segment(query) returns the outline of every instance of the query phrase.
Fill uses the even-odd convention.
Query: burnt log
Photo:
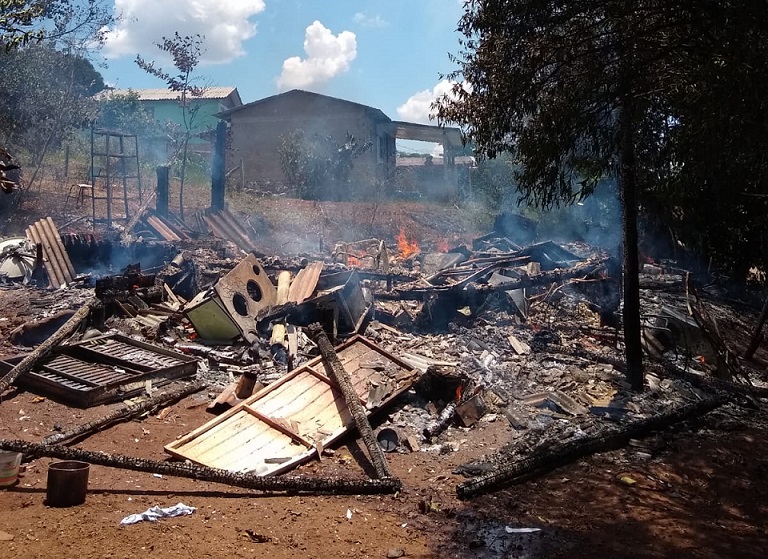
[[[106,415],[89,422],[74,427],[64,432],[52,434],[42,441],[42,445],[59,444],[66,444],[81,440],[113,424],[130,420],[182,399],[205,388],[208,384],[200,380],[176,389],[156,395],[144,402],[122,407]]]
[[[512,278],[508,281],[494,285],[486,284],[474,284],[474,288],[477,293],[488,293],[496,291],[506,291],[557,283],[577,277],[587,277],[600,271],[608,258],[602,258],[595,260],[590,260],[565,269],[560,269],[520,278]],[[461,290],[468,284],[491,272],[495,264],[483,269],[469,277],[453,285],[424,287],[417,286],[411,287],[404,286],[389,292],[377,292],[376,297],[380,299],[397,300],[421,300],[433,295]]]
[[[714,410],[728,401],[726,397],[717,396],[712,398],[695,402],[645,419],[630,423],[617,429],[574,440],[555,446],[549,446],[525,458],[504,463],[492,471],[457,485],[456,491],[460,499],[470,498],[502,488],[507,485],[522,482],[589,455],[622,447],[632,439],[644,437],[652,432],[668,428],[683,421],[693,419]]]
[[[18,440],[0,440],[0,449],[8,451],[21,453],[30,458],[48,457],[63,460],[73,460],[82,461],[90,464],[135,471],[193,479],[200,481],[218,483],[235,487],[272,492],[327,494],[370,494],[395,493],[401,489],[400,479],[390,478],[371,480],[352,480],[337,478],[314,478],[298,476],[265,477],[252,474],[235,472],[193,464],[168,462],[84,450],[58,445],[47,445]]]
[[[328,375],[338,386],[342,394],[359,433],[366,446],[372,463],[376,472],[377,478],[382,479],[390,478],[391,474],[383,451],[374,435],[364,407],[352,384],[351,378],[343,366],[326,334],[319,323],[313,323],[308,328],[310,335],[317,345],[323,359],[323,363]]]
[[[752,335],[750,343],[744,355],[744,359],[750,360],[753,358],[754,354],[758,348],[762,337],[762,330],[766,321],[768,318],[768,297],[765,302]]]
[[[99,299],[91,298],[66,322],[50,337],[41,344],[8,372],[5,376],[0,379],[0,395],[21,376],[27,373],[33,369],[56,348],[59,344],[76,331],[82,322],[88,318],[92,309],[96,308],[100,303]]]
[[[426,441],[430,441],[446,430],[452,423],[456,414],[457,404],[454,402],[450,402],[445,407],[437,418],[433,421],[423,430],[422,435]]]

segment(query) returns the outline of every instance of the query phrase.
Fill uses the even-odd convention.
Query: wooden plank
[[[267,398],[261,399],[254,403],[252,407],[256,408],[260,413],[270,416],[274,416],[279,410],[289,408],[305,406],[305,402],[313,394],[329,390],[329,386],[312,376],[306,375],[296,381],[297,386],[289,386],[280,393],[276,392],[272,394]],[[294,391],[297,387],[301,391]]]
[[[219,466],[222,469],[233,471],[258,471],[262,475],[273,475],[283,468],[283,463],[265,464],[264,459],[275,458],[292,458],[305,455],[313,450],[297,444],[295,444],[290,438],[286,437],[283,439],[274,439],[266,446],[254,451],[247,455],[229,455],[226,460],[222,460]]]
[[[251,406],[245,406],[244,410],[251,414],[258,419],[284,434],[290,437],[299,443],[307,447],[312,447],[311,443],[304,439],[297,433],[285,427],[285,426],[266,415],[262,414]]]
[[[215,431],[206,434],[196,439],[195,444],[191,446],[191,450],[198,460],[213,464],[221,457],[234,452],[241,453],[243,448],[255,441],[262,440],[262,437],[270,432],[269,426],[262,423],[242,409],[236,419],[226,424],[220,424]]]

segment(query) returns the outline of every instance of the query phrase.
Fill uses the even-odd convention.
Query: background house
[[[190,105],[198,108],[193,124],[193,136],[190,142],[191,148],[197,153],[210,154],[212,150],[213,133],[219,121],[217,114],[242,105],[242,101],[236,87],[206,87],[201,97],[190,98]],[[161,88],[149,89],[108,90],[107,94],[125,95],[131,92],[137,94],[142,105],[152,118],[160,123],[172,122],[184,128],[183,112],[179,99],[179,93]]]
[[[301,90],[292,90],[287,92],[266,98],[224,111],[219,116],[230,122],[230,148],[227,158],[229,168],[242,164],[244,181],[267,189],[271,186],[284,186],[286,179],[280,164],[278,148],[282,137],[300,129],[308,139],[317,133],[332,136],[338,143],[343,143],[348,132],[360,143],[371,142],[373,147],[355,160],[354,174],[382,178],[386,177],[386,161],[395,156],[395,140],[383,126],[392,121],[379,109],[353,102]]]
[[[301,90],[292,90],[223,111],[218,116],[230,122],[230,145],[227,156],[227,169],[242,165],[242,177],[245,183],[267,190],[283,189],[287,182],[280,163],[279,150],[280,140],[295,130],[302,130],[307,138],[317,133],[331,136],[339,143],[343,143],[348,132],[361,144],[370,141],[373,147],[355,160],[352,180],[370,184],[374,180],[394,179],[396,166],[396,138],[436,141],[443,144],[445,153],[453,153],[462,143],[459,129],[414,124],[393,121],[379,109],[350,101]],[[455,182],[453,158],[449,156],[445,167],[450,169],[449,179]]]

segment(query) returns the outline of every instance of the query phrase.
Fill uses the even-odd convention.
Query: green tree
[[[331,136],[317,133],[307,138],[303,130],[296,130],[279,138],[278,153],[281,165],[289,185],[304,199],[317,200],[348,200],[352,195],[350,179],[355,160],[372,148],[372,142],[359,143],[353,135],[347,132],[344,144],[340,144]]]
[[[743,27],[735,22],[754,27],[765,20],[765,8],[753,8],[748,19],[738,14],[743,4],[713,0],[698,2],[690,0],[584,0],[576,3],[566,0],[469,0],[458,28],[463,35],[462,50],[454,59],[460,68],[450,77],[459,84],[435,104],[440,122],[462,122],[480,154],[490,157],[510,151],[521,167],[517,177],[520,196],[538,206],[549,208],[583,199],[591,194],[600,180],[609,175],[617,178],[622,209],[624,329],[628,379],[635,390],[643,387],[640,329],[637,233],[638,195],[649,191],[656,181],[679,177],[681,168],[699,163],[700,155],[676,153],[680,138],[693,133],[697,124],[680,118],[695,107],[697,94],[723,74],[707,75],[703,61],[711,59],[731,62],[744,45]],[[730,113],[728,96],[718,97],[723,115]],[[743,67],[741,77],[752,76],[752,90],[758,73]],[[711,28],[719,30],[717,40],[712,40]],[[714,120],[700,113],[712,125]],[[686,180],[680,188],[690,188]],[[752,149],[739,142],[740,148]]]
[[[477,167],[472,174],[472,194],[475,199],[483,203],[490,208],[498,208],[509,202],[516,188],[516,180],[517,166],[511,155],[507,153],[503,153],[492,159],[484,158],[477,162]]]
[[[140,136],[152,136],[159,133],[158,126],[142,103],[139,94],[134,91],[130,90],[126,93],[107,93],[99,98],[99,110],[98,121],[104,128],[122,131]]]
[[[178,101],[181,107],[183,128],[179,134],[174,133],[174,126],[168,127],[172,137],[177,138],[172,162],[180,158],[180,183],[179,206],[180,219],[184,217],[183,201],[185,180],[188,161],[189,143],[197,127],[195,120],[201,106],[194,100],[201,98],[205,92],[205,88],[195,84],[201,79],[194,74],[201,58],[204,37],[198,34],[191,36],[181,36],[177,31],[172,39],[164,37],[161,43],[155,45],[163,52],[171,56],[174,68],[178,73],[174,74],[167,72],[156,66],[154,62],[147,61],[138,55],[135,60],[136,64],[148,73],[166,82],[169,90],[178,94]]]
[[[114,20],[111,14],[112,5],[102,0],[82,0],[75,2],[68,0],[0,0],[0,48],[7,51],[17,47],[45,40],[50,43],[67,42],[71,47],[74,43],[82,46],[84,40],[93,45],[100,45],[103,41],[104,32]]]
[[[29,181],[30,186],[34,183],[48,153],[58,148],[96,115],[97,104],[92,95],[103,87],[103,78],[83,56],[59,51],[47,43],[27,45],[8,52],[0,52],[0,72],[5,77],[0,84],[0,140],[17,152],[26,153],[35,169]]]

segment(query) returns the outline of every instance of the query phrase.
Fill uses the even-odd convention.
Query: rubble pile
[[[69,433],[49,435],[41,446],[19,441],[0,441],[0,448],[39,455],[95,459],[90,454],[51,449],[64,440],[78,440],[114,421],[157,407],[158,389],[168,384],[168,399],[206,388],[211,418],[166,444],[166,453],[192,464],[163,472],[267,489],[395,491],[401,484],[391,476],[383,451],[447,453],[472,444],[472,434],[492,422],[507,422],[513,438],[505,448],[458,467],[454,473],[471,478],[458,487],[461,496],[469,496],[616,443],[621,444],[723,405],[768,393],[765,376],[749,367],[721,337],[717,328],[733,315],[694,288],[688,273],[671,262],[646,263],[641,278],[647,391],[634,394],[623,378],[619,264],[608,253],[582,243],[537,242],[530,223],[498,220],[494,231],[468,245],[427,252],[401,230],[390,243],[381,238],[338,244],[318,254],[267,255],[254,250],[253,235],[227,213],[196,216],[201,227],[208,223],[212,237],[149,213],[96,263],[93,250],[81,257],[72,238],[62,238],[50,218],[27,230],[29,239],[5,245],[0,256],[4,287],[26,298],[34,320],[17,327],[10,339],[15,351],[0,360],[0,390],[11,385],[63,399],[68,406],[89,407],[133,398],[126,407]],[[282,474],[322,454],[350,429],[362,435],[377,476],[359,484],[292,478],[271,484],[253,479]],[[100,463],[148,471],[162,466],[116,456]],[[385,414],[374,428],[367,417],[380,410]],[[103,242],[83,234],[87,246],[104,246]],[[146,256],[149,265],[127,259]]]

